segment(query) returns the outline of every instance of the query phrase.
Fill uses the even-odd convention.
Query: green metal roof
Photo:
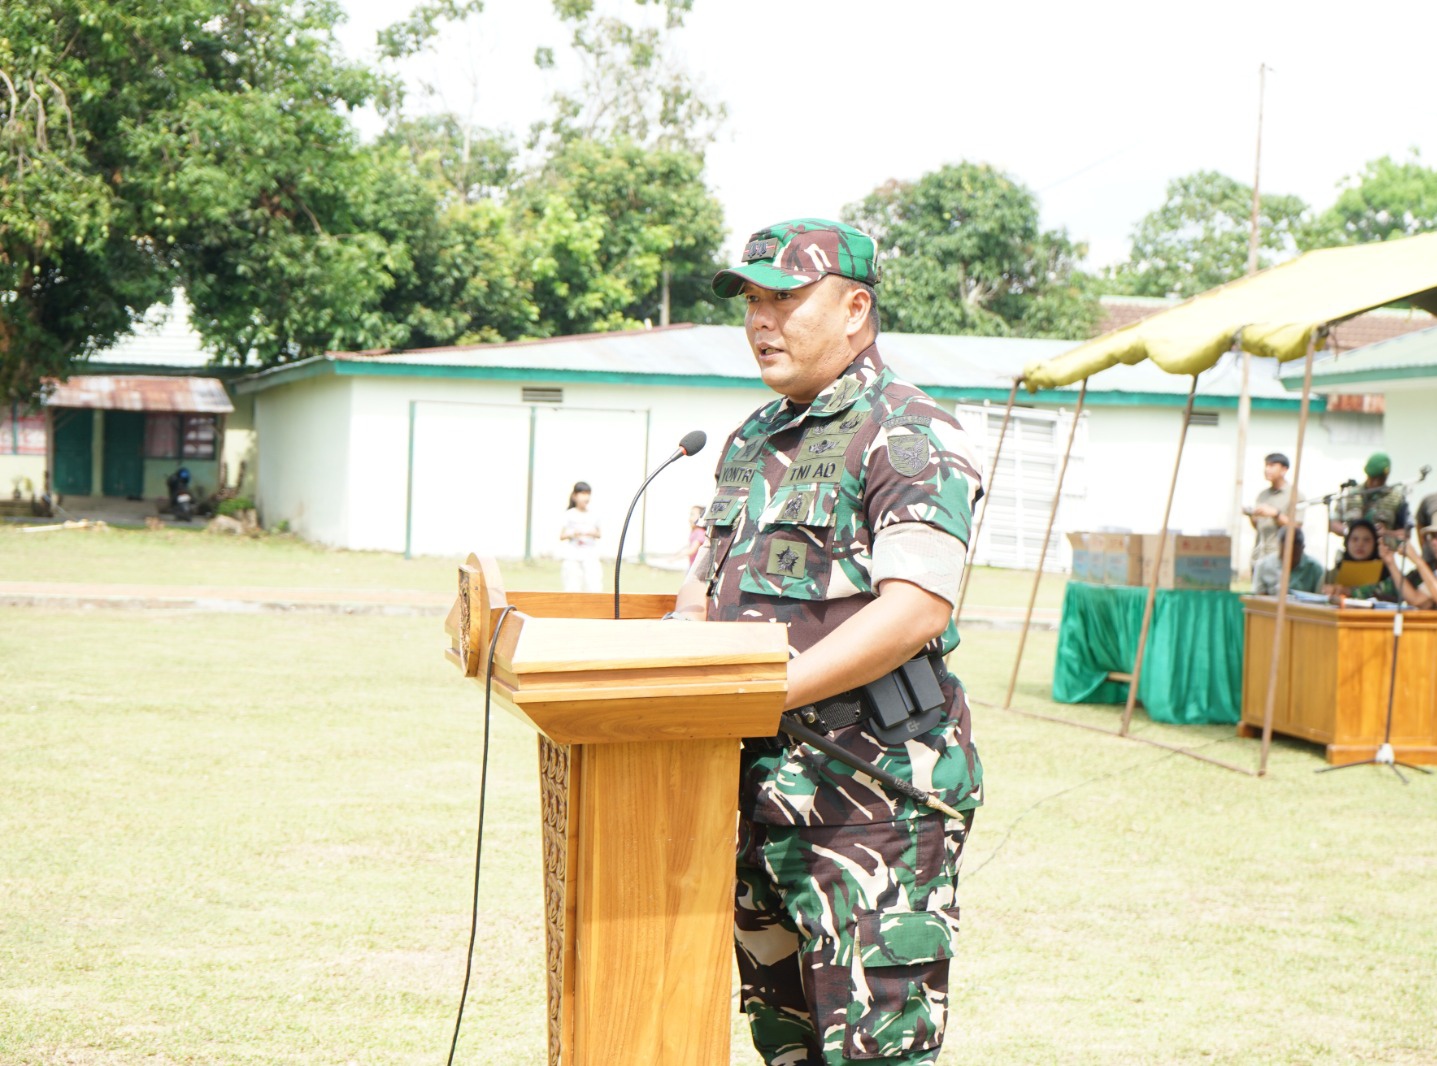
[[[740,327],[677,325],[654,329],[527,341],[382,353],[331,353],[253,373],[235,384],[237,394],[254,393],[317,376],[497,380],[537,383],[596,383],[766,390],[756,374],[744,332]],[[1027,362],[1072,348],[1072,341],[883,333],[878,342],[884,359],[895,371],[940,399],[1005,402],[1012,382]],[[1093,406],[1183,406],[1190,381],[1146,364],[1117,367],[1091,381],[1086,403]],[[1237,365],[1230,357],[1205,375],[1199,389],[1199,407],[1235,408],[1239,391]],[[1270,365],[1254,368],[1250,387],[1254,409],[1296,410],[1300,403],[1284,391]],[[1023,396],[1021,403],[1070,406],[1076,398],[1076,385]],[[1326,400],[1317,399],[1314,409],[1323,410]]]
[[[1345,353],[1315,360],[1313,366],[1313,388],[1325,391],[1360,392],[1385,392],[1416,379],[1437,379],[1437,326],[1408,333]],[[1289,391],[1301,391],[1305,368],[1300,360],[1282,365],[1278,378]]]

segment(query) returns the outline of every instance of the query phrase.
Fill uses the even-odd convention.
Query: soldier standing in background
[[[772,1066],[866,1062],[930,1064],[936,1060],[947,1023],[949,965],[957,931],[956,884],[963,845],[981,797],[981,773],[964,692],[942,660],[959,642],[952,616],[980,479],[967,437],[951,414],[886,368],[877,351],[876,246],[869,236],[837,222],[801,218],[753,234],[740,265],[715,276],[715,293],[746,300],[746,334],[764,382],[783,397],[755,412],[728,440],[717,471],[718,490],[704,517],[711,535],[677,598],[678,617],[787,622],[790,647],[788,706],[848,752],[940,797],[961,816],[941,816],[804,744],[778,736],[745,739],[741,759],[736,941],[744,1004],[755,1046]],[[871,694],[900,675],[925,678],[933,694],[931,709],[892,728],[873,716]]]
[[[1389,486],[1387,482],[1392,463],[1387,453],[1377,452],[1369,457],[1364,467],[1366,479],[1359,488],[1349,491],[1339,499],[1339,516],[1330,521],[1330,532],[1340,536],[1346,535],[1348,523],[1358,518],[1366,518],[1381,530],[1402,533],[1412,524],[1404,486]]]

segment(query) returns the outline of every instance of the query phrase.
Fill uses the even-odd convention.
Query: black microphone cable
[[[516,609],[513,605],[504,607],[495,626],[487,655],[484,712],[483,747],[479,793],[478,824],[474,869],[471,923],[463,985],[447,1062],[448,1066],[452,1066],[459,1036],[472,970],[473,955],[477,934],[477,922],[488,759],[490,744],[490,729],[493,677],[492,673],[498,638],[505,620]]]
[[[665,469],[680,458],[694,455],[704,447],[707,439],[706,433],[700,430],[694,430],[684,436],[673,454],[647,477],[632,500],[622,526],[615,562],[614,577],[614,592],[613,619],[620,619],[620,574],[624,544],[629,524],[638,501],[649,484]]]

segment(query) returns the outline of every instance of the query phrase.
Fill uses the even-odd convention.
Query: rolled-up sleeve
[[[885,579],[898,579],[909,582],[955,605],[966,555],[966,546],[956,536],[924,523],[904,522],[886,527],[876,535],[872,550],[872,584],[877,590]]]

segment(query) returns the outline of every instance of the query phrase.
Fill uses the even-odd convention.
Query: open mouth
[[[759,343],[756,347],[757,352],[760,357],[765,358],[769,357],[782,351],[783,350],[775,346]]]

